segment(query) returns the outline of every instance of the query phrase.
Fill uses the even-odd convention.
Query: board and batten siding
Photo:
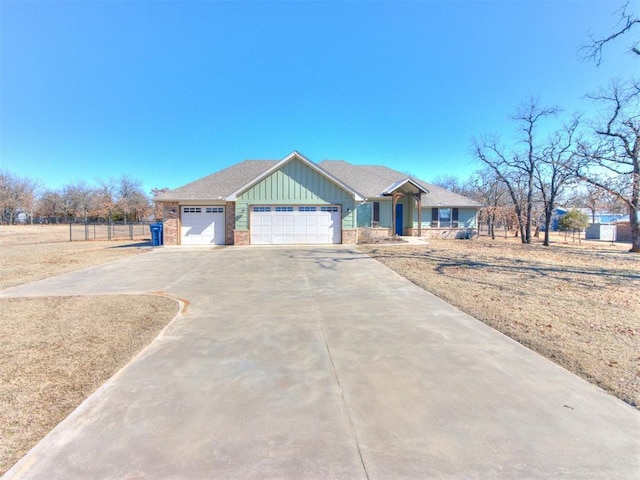
[[[379,226],[385,228],[392,228],[393,219],[392,212],[393,201],[389,200],[386,201],[384,200],[380,202],[380,208],[379,213],[380,215]]]
[[[236,230],[248,230],[249,210],[251,205],[342,205],[342,229],[354,229],[354,219],[353,212],[355,205],[353,195],[295,158],[238,196],[236,200]]]

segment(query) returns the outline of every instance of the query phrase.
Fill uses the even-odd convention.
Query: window
[[[319,209],[323,212],[338,212],[339,210],[340,209],[336,206],[324,206]]]
[[[184,207],[183,209],[183,213],[201,213],[201,208],[199,207]]]
[[[371,227],[373,218],[373,207],[372,203],[364,203],[357,206],[357,227],[360,228]]]
[[[254,206],[252,210],[254,211],[252,212],[269,212],[271,211],[271,207],[265,206]]]
[[[301,206],[297,209],[301,212],[313,212],[317,211],[317,207],[311,206]]]
[[[447,228],[451,227],[451,209],[449,208],[439,208],[438,211],[438,217],[439,227],[442,228]]]
[[[277,212],[292,212],[294,211],[293,207],[289,206],[279,206],[275,208],[276,213]]]
[[[374,227],[378,227],[380,222],[380,203],[378,202],[373,202],[373,225]]]
[[[458,228],[459,224],[459,208],[432,208],[431,223],[431,228]]]
[[[223,207],[207,207],[206,209],[206,213],[223,213]]]

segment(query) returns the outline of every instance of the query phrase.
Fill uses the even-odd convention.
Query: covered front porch
[[[417,216],[417,236],[422,237],[422,195],[429,192],[409,177],[395,183],[382,192],[382,196],[391,198],[391,236],[414,236],[414,223],[413,219]]]

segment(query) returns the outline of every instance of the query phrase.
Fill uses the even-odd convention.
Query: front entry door
[[[403,204],[398,203],[396,206],[395,218],[396,222],[396,227],[395,231],[396,235],[402,236],[403,234]]]

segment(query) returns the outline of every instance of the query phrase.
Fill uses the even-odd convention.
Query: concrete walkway
[[[470,478],[525,479],[533,478],[636,479],[640,477],[640,412],[439,300],[373,260],[346,247],[296,248],[162,249],[109,264],[0,292],[0,297],[112,293],[163,292],[189,301],[188,310],[138,357],[106,383],[23,458],[4,478],[10,479],[380,479]]]

